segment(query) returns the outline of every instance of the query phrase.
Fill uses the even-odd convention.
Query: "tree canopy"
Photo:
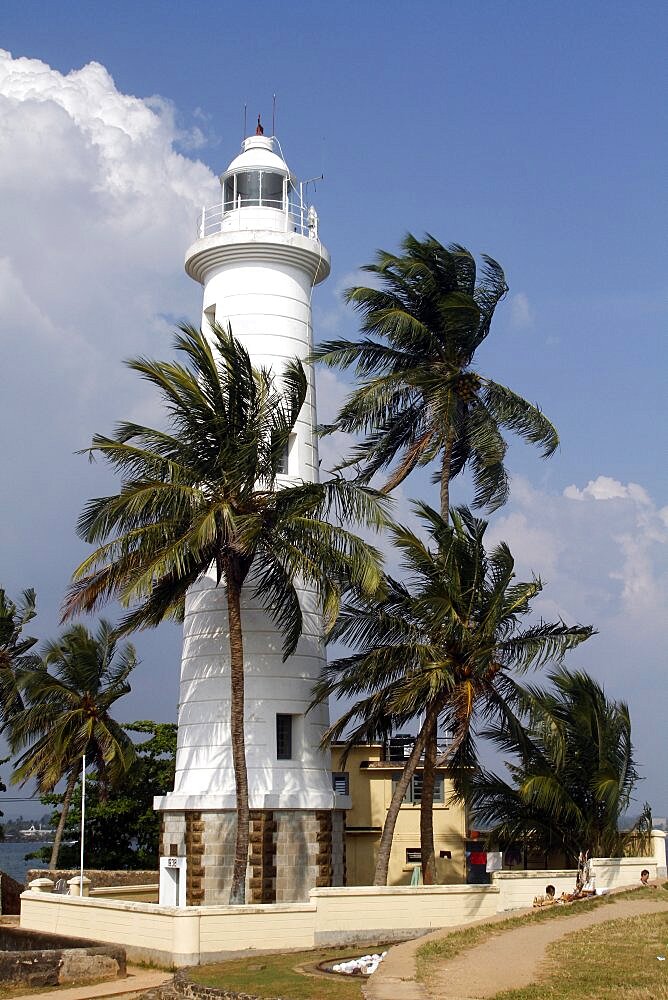
[[[404,527],[395,526],[389,531],[402,556],[406,582],[387,577],[375,596],[352,595],[344,604],[332,637],[357,649],[352,655],[329,662],[316,694],[319,700],[332,695],[352,700],[352,704],[330,728],[323,739],[345,737],[349,745],[425,713],[422,729],[393,796],[379,853],[375,884],[385,884],[394,819],[435,718],[440,716],[451,743],[441,761],[463,776],[479,767],[475,735],[476,724],[493,718],[521,739],[513,709],[518,697],[516,674],[551,662],[559,664],[567,652],[591,636],[592,626],[568,625],[562,621],[523,623],[531,614],[533,599],[543,590],[540,579],[516,582],[513,556],[503,541],[487,551],[485,541],[487,522],[474,516],[467,508],[452,509],[448,522],[425,503],[414,504],[424,526],[429,542]]]
[[[623,828],[622,821],[639,778],[631,738],[631,723],[627,704],[607,698],[603,686],[585,672],[562,669],[549,673],[550,687],[526,686],[520,698],[523,727],[520,739],[503,726],[490,726],[485,734],[509,758],[506,767],[510,781],[484,769],[475,776],[469,801],[479,824],[491,828],[492,836],[505,846],[516,841],[528,842],[542,852],[562,852],[571,863],[583,849],[598,857],[620,857],[636,831]]]

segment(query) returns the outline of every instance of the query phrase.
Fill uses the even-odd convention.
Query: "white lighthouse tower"
[[[255,601],[250,586],[242,594],[245,667],[245,730],[251,822],[247,898],[251,903],[307,899],[310,887],[344,884],[344,809],[350,803],[333,792],[329,754],[318,747],[328,722],[326,705],[306,713],[324,660],[321,626],[313,593],[301,590],[305,629],[295,654],[283,663],[282,638],[272,621]],[[319,239],[316,209],[305,204],[302,187],[291,173],[275,139],[263,136],[258,118],[258,133],[244,141],[241,152],[221,176],[221,202],[202,211],[196,240],[186,253],[186,272],[203,285],[202,329],[230,324],[235,337],[243,343],[255,364],[271,368],[278,377],[289,359],[306,359],[312,348],[311,300],[314,286],[326,278],[330,270],[329,254]],[[174,791],[154,802],[163,815],[161,854],[185,859],[187,904],[227,903],[233,867],[236,819],[230,721],[230,674],[225,590],[212,571],[191,588],[186,602]],[[284,459],[284,482],[318,480],[315,395],[312,369],[308,369],[309,391]]]

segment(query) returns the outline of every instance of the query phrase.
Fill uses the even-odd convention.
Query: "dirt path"
[[[574,907],[572,917],[522,926],[497,935],[454,958],[435,965],[432,975],[424,987],[416,981],[415,952],[427,941],[440,939],[448,934],[443,929],[393,948],[365,988],[366,1000],[478,1000],[491,997],[504,990],[520,988],[536,980],[541,963],[545,960],[548,945],[559,938],[583,928],[613,920],[668,910],[666,902],[649,900],[618,901],[613,905],[580,912]],[[507,918],[496,920],[482,920],[475,923],[498,923]],[[451,933],[462,929],[453,927]]]

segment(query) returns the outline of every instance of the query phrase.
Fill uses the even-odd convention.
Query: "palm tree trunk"
[[[75,767],[69,775],[63,800],[60,818],[55,832],[51,855],[48,868],[49,871],[55,871],[57,868],[58,857],[70,807],[74,791],[79,774],[78,770]]]
[[[233,765],[235,777],[237,822],[234,866],[229,901],[231,905],[243,905],[245,901],[245,892],[249,839],[249,810],[247,773],[245,751],[244,707],[244,657],[240,602],[241,586],[231,573],[226,574],[231,674],[231,730]]]
[[[450,431],[447,436],[443,456],[440,480],[440,513],[445,522],[449,524],[449,518],[450,500],[449,493],[450,467],[455,440],[455,435],[453,431]]]
[[[431,727],[426,736],[423,774],[420,809],[420,835],[423,884],[428,885],[433,885],[436,879],[436,870],[433,825],[433,807],[435,780],[435,768],[437,752],[437,717],[434,717]]]
[[[420,829],[423,884],[427,885],[434,884],[436,875],[435,853],[433,827],[433,804],[435,781],[435,765],[437,754],[437,718],[436,716],[426,737],[424,766],[420,810]],[[447,436],[443,456],[440,481],[440,496],[441,516],[445,522],[449,524],[449,509],[450,503],[449,492],[450,466],[455,439],[455,434],[451,431]]]
[[[387,884],[387,880],[390,856],[395,826],[404,796],[419,762],[424,746],[427,733],[438,714],[438,709],[434,707],[428,709],[425,722],[416,739],[414,746],[395,789],[387,813],[379,846],[373,885],[378,886],[383,886]]]

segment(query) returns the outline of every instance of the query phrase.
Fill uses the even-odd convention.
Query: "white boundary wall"
[[[148,961],[167,967],[195,965],[244,953],[310,948],[316,946],[406,939],[440,927],[458,926],[505,911],[531,906],[535,896],[544,894],[546,884],[554,884],[558,894],[574,887],[575,871],[542,871],[494,873],[492,886],[467,885],[327,888],[311,890],[310,903],[251,905],[242,907],[218,906],[176,908],[119,900],[66,897],[31,888],[21,895],[21,927],[73,936],[85,935],[91,939],[125,946],[128,959]],[[630,858],[622,859],[595,859],[592,866],[598,889],[638,886],[641,869],[648,868],[651,880],[662,874],[657,858]]]

